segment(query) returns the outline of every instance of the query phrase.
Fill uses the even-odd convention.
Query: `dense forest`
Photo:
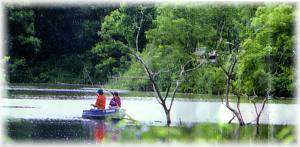
[[[294,34],[295,6],[290,4],[232,5],[188,5],[184,6],[166,5],[126,5],[122,4],[108,7],[93,6],[77,7],[18,7],[10,6],[6,7],[8,35],[6,39],[8,64],[7,69],[9,83],[70,83],[118,85],[119,87],[134,90],[153,90],[141,64],[129,53],[128,47],[135,48],[137,54],[144,59],[146,65],[159,76],[154,77],[162,91],[168,91],[175,88],[170,86],[178,77],[181,68],[187,66],[189,72],[185,72],[178,90],[180,92],[218,95],[225,93],[226,76],[232,80],[232,90],[236,89],[249,96],[257,95],[262,96],[270,94],[276,97],[293,97],[295,74],[294,57],[295,57]]]

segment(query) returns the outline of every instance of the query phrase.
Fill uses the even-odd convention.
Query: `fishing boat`
[[[88,110],[83,110],[82,117],[82,118],[91,119],[102,119],[109,118],[118,119],[122,119],[125,115],[125,109],[107,109],[103,110],[95,109],[92,109]]]

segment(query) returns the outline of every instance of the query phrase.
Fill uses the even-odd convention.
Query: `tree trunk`
[[[245,123],[243,119],[242,118],[241,114],[239,112],[238,115],[240,117],[237,117],[239,121],[239,125],[241,126],[245,126]]]
[[[170,111],[166,111],[167,125],[169,127],[171,123],[171,116]]]
[[[231,77],[227,76],[226,83],[226,105],[229,105],[229,96],[230,82],[230,78]]]
[[[230,80],[230,75],[227,75],[226,86],[226,106],[231,112],[232,110],[232,112],[236,117],[238,119],[239,123],[240,126],[244,126],[245,124],[241,115],[239,111],[237,111],[234,109],[230,107],[229,102],[229,96],[230,82],[231,78]],[[239,105],[238,103],[237,105]]]
[[[163,103],[162,105],[165,112],[167,122],[167,126],[170,126],[171,122],[171,119],[170,110],[168,110],[166,105]]]

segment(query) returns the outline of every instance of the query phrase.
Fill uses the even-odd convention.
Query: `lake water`
[[[181,132],[182,136],[177,138],[173,136],[173,140],[177,140],[185,135],[194,138],[190,141],[201,141],[201,132],[205,129],[211,128],[212,134],[221,134],[222,141],[227,140],[236,140],[231,138],[237,137],[234,132],[239,128],[235,124],[228,128],[219,124],[226,124],[233,115],[221,102],[206,102],[198,100],[189,100],[183,99],[175,100],[171,113],[172,127],[167,129],[167,135],[157,136],[155,131],[164,130],[165,120],[165,115],[163,109],[154,98],[149,97],[145,98],[137,97],[122,97],[122,93],[129,92],[119,90],[122,101],[122,106],[126,111],[127,115],[126,119],[119,121],[104,120],[100,121],[83,119],[81,118],[82,110],[91,108],[90,104],[95,103],[95,98],[94,93],[96,89],[89,87],[71,87],[66,86],[54,87],[33,86],[27,85],[7,87],[9,91],[9,97],[4,99],[2,106],[7,123],[8,133],[8,138],[17,141],[36,141],[51,140],[88,142],[99,141],[101,137],[113,142],[115,136],[115,141],[122,142],[125,138],[130,137],[129,141],[137,142],[135,141],[147,140],[147,134],[150,141],[165,141],[171,139],[170,131]],[[283,138],[294,136],[294,126],[296,123],[297,104],[267,104],[261,117],[262,131],[258,138],[252,135],[252,139],[246,139],[246,143],[252,140],[268,140],[279,141]],[[241,106],[243,117],[247,123],[255,119],[255,110],[252,104],[244,102]],[[187,128],[198,128],[193,130],[194,133],[192,137],[186,133]],[[249,126],[248,131],[252,132],[257,131],[255,126]],[[282,131],[288,132],[283,137],[276,135]],[[241,133],[241,137],[247,136],[246,129]],[[106,103],[108,104],[111,97],[108,94]],[[194,131],[198,129],[198,134]],[[202,139],[208,137],[204,135]],[[217,136],[211,138],[219,138]],[[148,136],[152,133],[151,137]],[[21,132],[27,132],[26,134]]]

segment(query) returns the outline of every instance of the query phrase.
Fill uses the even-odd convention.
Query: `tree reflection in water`
[[[10,141],[11,142],[17,141],[18,142],[26,141],[35,142],[45,141],[54,143],[60,141],[63,143],[73,143],[77,142],[86,143],[127,143],[149,143],[162,142],[166,143],[177,142],[195,143],[200,142],[216,143],[229,142],[245,143],[250,142],[273,143],[279,142],[290,143],[296,143],[295,126],[289,125],[265,125],[263,124],[258,127],[253,125],[248,125],[244,127],[241,127],[237,124],[225,124],[201,123],[188,126],[183,125],[167,127],[163,126],[156,126],[144,124],[138,124],[129,122],[125,120],[99,120],[79,119],[69,120],[39,119],[9,119],[6,123],[7,136],[5,138],[4,142]]]

